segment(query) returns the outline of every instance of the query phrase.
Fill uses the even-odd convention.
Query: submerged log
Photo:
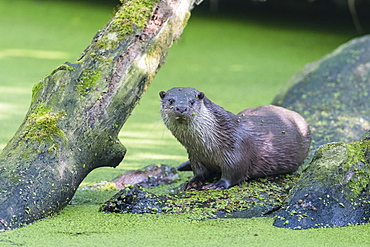
[[[193,7],[194,0],[133,0],[125,1],[112,20],[101,30],[96,35],[91,43],[76,62],[63,64],[34,86],[31,105],[23,123],[0,155],[0,232],[20,227],[56,213],[63,209],[71,199],[80,183],[93,169],[105,166],[116,167],[123,158],[126,150],[117,137],[122,126],[164,62],[167,53],[174,40],[178,39],[190,16],[190,11]]]

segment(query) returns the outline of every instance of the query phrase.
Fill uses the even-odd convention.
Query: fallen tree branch
[[[60,66],[34,86],[31,105],[24,121],[12,139],[4,149],[0,156],[0,232],[20,227],[56,213],[63,209],[71,199],[82,180],[95,168],[105,166],[116,167],[123,159],[126,149],[119,141],[117,136],[122,126],[164,62],[167,53],[174,40],[178,39],[190,16],[190,11],[193,7],[195,0],[132,0],[125,2],[105,28],[97,33],[92,42],[75,63],[66,63]]]

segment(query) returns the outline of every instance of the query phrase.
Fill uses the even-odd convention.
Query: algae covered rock
[[[307,65],[291,79],[290,87],[274,99],[273,104],[279,105],[298,112],[303,116],[310,125],[312,137],[312,146],[309,157],[313,157],[310,163],[301,169],[301,177],[293,188],[274,222],[275,226],[298,229],[339,226],[354,224],[368,223],[370,218],[370,150],[370,132],[365,130],[370,129],[370,36],[364,36],[353,40],[341,46],[331,53],[319,60]],[[353,142],[361,138],[360,142]]]
[[[161,212],[165,204],[165,198],[156,195],[142,190],[142,186],[136,185],[134,186],[123,189],[118,193],[117,193],[100,207],[99,211],[107,212],[122,213],[154,213]]]
[[[333,143],[324,145],[319,148],[308,166],[303,173],[302,177],[298,180],[287,199],[274,222],[274,226],[296,229],[317,228],[321,227],[344,226],[353,224],[370,223],[370,155],[369,151],[370,145],[370,141],[366,140],[347,144],[341,143]]]
[[[118,213],[188,213],[194,219],[217,218],[246,218],[262,216],[271,216],[282,204],[292,186],[297,178],[297,175],[281,175],[273,177],[258,178],[226,190],[202,190],[198,191],[193,189],[184,191],[183,186],[172,188],[169,193],[168,188],[160,192],[152,189],[145,189],[139,185],[131,186],[121,190],[101,206],[100,211]]]
[[[325,56],[321,59],[305,66],[302,70],[292,77],[289,88],[279,95],[273,100],[273,104],[282,106],[300,113],[306,120],[310,126],[312,134],[312,148],[310,154],[311,158],[316,149],[321,145],[332,142],[352,142],[358,140],[364,132],[370,128],[370,102],[369,98],[370,94],[370,36],[365,36],[353,40],[341,46],[331,53]]]

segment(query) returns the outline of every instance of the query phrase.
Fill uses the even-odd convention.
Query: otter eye
[[[169,106],[170,105],[171,105],[176,101],[173,99],[168,99]]]

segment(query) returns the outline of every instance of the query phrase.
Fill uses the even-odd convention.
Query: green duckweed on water
[[[132,246],[240,246],[244,245],[253,246],[307,246],[365,246],[369,243],[367,239],[357,237],[368,235],[368,226],[359,226],[342,228],[318,229],[296,231],[272,227],[273,218],[236,219],[192,220],[185,215],[175,215],[153,214],[135,215],[129,214],[119,215],[113,214],[97,213],[98,206],[74,205],[66,208],[60,215],[14,231],[0,234],[0,242],[2,246],[15,246],[19,245],[32,246],[87,246]]]
[[[177,86],[191,86],[205,92],[214,102],[235,113],[245,108],[269,103],[293,74],[307,63],[318,59],[353,37],[355,33],[351,23],[305,15],[280,15],[246,10],[244,14],[223,12],[210,15],[206,4],[195,9],[181,38],[171,49],[166,63],[118,136],[128,149],[125,159],[116,169],[104,168],[95,170],[85,179],[86,183],[108,181],[127,170],[142,168],[150,164],[170,164],[175,166],[186,160],[186,152],[164,127],[160,120],[158,92]],[[108,214],[98,212],[100,205],[113,196],[116,191],[77,191],[72,203],[57,216],[40,221],[26,227],[0,234],[0,246],[226,246],[369,246],[370,225],[353,226],[341,228],[315,229],[297,231],[272,227],[273,218],[193,220],[186,214]],[[6,34],[0,41],[0,89],[2,93],[0,100],[0,146],[4,147],[22,122],[29,105],[33,85],[55,68],[67,61],[73,62],[91,41],[95,34],[113,15],[112,9],[117,3],[112,1],[111,5],[94,1],[14,1],[0,0],[0,17],[2,33]]]

